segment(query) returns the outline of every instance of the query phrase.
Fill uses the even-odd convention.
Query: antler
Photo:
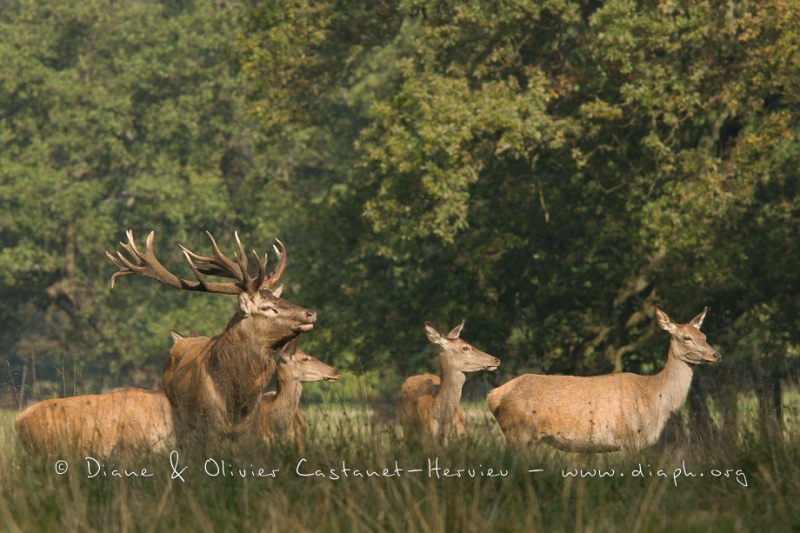
[[[260,284],[260,288],[264,288],[269,289],[277,282],[285,270],[286,264],[286,250],[284,245],[277,237],[275,240],[280,247],[280,251],[276,245],[272,245],[278,259],[278,264],[275,270],[268,275]]]
[[[198,282],[182,279],[167,271],[155,256],[152,250],[153,232],[148,235],[144,254],[136,246],[133,238],[133,234],[130,230],[126,232],[128,243],[120,243],[130,256],[136,260],[135,264],[128,260],[121,252],[117,252],[118,259],[106,251],[106,255],[120,270],[112,275],[112,288],[117,277],[134,274],[153,279],[174,287],[189,290],[228,294],[236,294],[243,292],[252,293],[261,289],[269,289],[276,283],[284,271],[286,263],[286,251],[282,241],[275,239],[282,249],[273,246],[278,258],[278,265],[272,273],[266,275],[267,255],[262,259],[253,250],[258,266],[258,273],[255,277],[249,276],[247,257],[237,232],[235,236],[239,251],[234,262],[227,258],[220,250],[210,232],[206,232],[212,247],[212,256],[201,256],[180,245],[186,259]],[[239,283],[218,283],[206,281],[203,274],[237,279]]]
[[[266,269],[268,258],[266,253],[262,261],[256,251],[252,251],[258,264],[258,273],[255,278],[248,275],[248,263],[245,252],[237,233],[235,235],[239,251],[235,256],[237,261],[235,263],[227,258],[220,252],[212,235],[206,232],[211,242],[213,257],[203,257],[193,253],[181,245],[181,249],[193,259],[201,263],[197,268],[201,274],[215,275],[225,277],[231,277],[239,280],[246,291],[251,292],[263,289],[270,289],[278,281],[286,267],[286,252],[284,244],[278,239],[275,240],[280,247],[273,245],[278,261],[277,267],[267,276]],[[194,264],[190,260],[190,266],[194,269]]]
[[[187,249],[183,245],[179,245],[186,256],[189,264],[198,279],[204,274],[235,278],[240,281],[239,285],[245,292],[252,293],[258,289],[266,276],[267,255],[262,261],[257,253],[253,250],[258,266],[258,275],[254,278],[248,274],[248,262],[244,248],[236,232],[235,236],[239,251],[237,255],[235,252],[236,262],[231,261],[221,253],[212,235],[207,230],[206,234],[211,242],[213,255],[209,257],[200,256]],[[199,262],[199,266],[195,266],[193,259]]]
[[[235,283],[226,283],[208,282],[202,275],[203,269],[199,269],[192,262],[189,251],[181,246],[185,256],[198,281],[185,280],[171,273],[160,263],[154,254],[152,244],[154,236],[153,230],[148,236],[144,253],[138,249],[135,243],[132,230],[127,230],[126,235],[128,239],[128,243],[120,243],[134,261],[133,263],[120,252],[115,257],[106,250],[106,255],[119,270],[112,275],[112,289],[117,277],[133,274],[153,279],[173,287],[186,290],[226,294],[239,294],[244,289]],[[241,271],[231,270],[229,274],[221,274],[241,280]],[[218,273],[209,268],[207,274]],[[233,264],[220,254],[218,255],[229,263]],[[224,269],[222,261],[218,269]]]

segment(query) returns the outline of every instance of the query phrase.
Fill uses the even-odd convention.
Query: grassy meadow
[[[797,429],[797,395],[792,393],[786,406],[787,428],[783,436],[767,437],[742,416],[743,429],[698,440],[676,422],[669,426],[660,444],[633,458],[620,454],[566,454],[544,446],[524,455],[507,450],[501,433],[482,404],[466,404],[470,435],[466,441],[446,450],[427,450],[403,440],[391,421],[374,425],[370,406],[349,403],[316,405],[304,409],[310,432],[305,447],[234,447],[212,454],[191,456],[173,451],[121,461],[94,462],[81,457],[28,457],[15,440],[12,424],[15,412],[3,411],[0,426],[0,530],[9,531],[477,531],[793,531],[800,525],[800,453]]]

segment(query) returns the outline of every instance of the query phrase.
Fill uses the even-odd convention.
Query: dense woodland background
[[[800,0],[529,1],[198,2],[75,0],[0,0],[0,336],[6,404],[127,386],[158,387],[170,345],[169,328],[218,334],[236,310],[235,298],[177,291],[152,281],[129,277],[109,286],[114,267],[105,257],[132,228],[140,241],[153,229],[157,255],[170,270],[191,279],[177,244],[206,254],[208,229],[231,255],[237,229],[246,247],[267,252],[276,236],[288,246],[285,298],[318,311],[319,321],[300,346],[349,375],[332,388],[345,398],[378,396],[413,371],[435,370],[434,350],[423,334],[425,319],[444,330],[467,318],[463,338],[504,361],[498,372],[474,378],[484,390],[523,372],[591,374],[615,371],[655,372],[665,360],[669,337],[656,326],[651,306],[659,301],[679,323],[710,307],[703,329],[724,358],[719,367],[697,369],[691,404],[699,417],[710,394],[729,418],[736,416],[735,393],[755,390],[767,415],[781,386],[798,384],[800,293]]]

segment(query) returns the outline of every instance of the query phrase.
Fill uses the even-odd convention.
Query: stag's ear
[[[239,308],[242,313],[247,317],[251,316],[256,309],[256,302],[245,292],[241,292],[238,297]]]
[[[177,330],[171,328],[170,333],[171,337],[173,341],[173,343],[177,343],[179,341],[183,340],[185,337],[178,332]]]
[[[450,339],[458,339],[461,331],[464,326],[465,322],[465,319],[462,319],[461,323],[454,328],[448,333],[447,338]]]
[[[703,311],[694,318],[691,320],[690,325],[695,327],[696,329],[700,330],[706,314],[708,310],[708,307],[706,306]]]
[[[655,309],[655,313],[660,327],[665,330],[671,333],[675,331],[676,325],[659,304],[656,304]]]
[[[283,288],[283,284],[282,284],[272,291],[273,296],[276,298],[280,298]]]
[[[425,322],[425,331],[428,338],[431,342],[435,344],[444,345],[447,341],[429,322]]]

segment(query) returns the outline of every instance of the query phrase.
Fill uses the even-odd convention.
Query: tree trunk
[[[691,388],[688,396],[689,422],[691,429],[690,433],[702,440],[708,440],[715,432],[715,426],[708,407],[708,392],[707,387],[703,378],[698,378]]]
[[[730,436],[738,435],[739,429],[738,424],[739,420],[738,415],[738,395],[740,390],[747,389],[742,384],[742,377],[740,373],[730,367],[722,375],[720,392],[718,396],[719,400],[718,405],[720,410],[722,425],[722,431]]]
[[[758,397],[759,407],[759,423],[761,427],[771,435],[779,435],[782,430],[782,404],[781,399],[782,395],[781,376],[780,370],[776,368],[766,370],[758,368],[755,374],[758,378],[756,385],[756,393]]]

